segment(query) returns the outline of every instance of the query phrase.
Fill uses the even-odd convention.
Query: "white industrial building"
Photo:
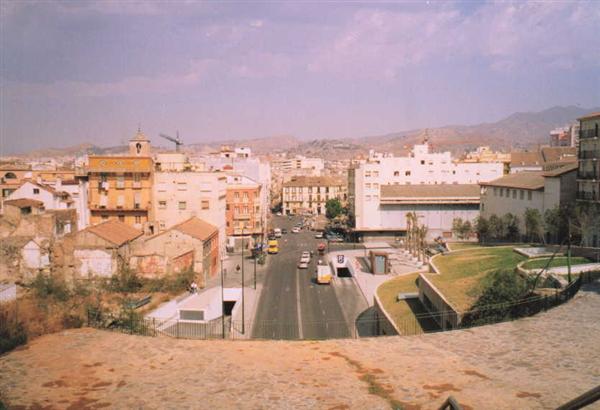
[[[452,222],[455,217],[473,221],[478,214],[479,193],[477,184],[499,178],[503,175],[504,164],[500,162],[462,162],[453,160],[450,152],[431,153],[429,143],[414,146],[409,156],[399,157],[370,151],[368,160],[363,160],[350,168],[348,178],[349,205],[351,214],[354,219],[354,232],[366,239],[384,236],[393,236],[404,235],[406,228],[406,212],[416,211],[420,222],[429,226],[429,237],[440,235],[448,236],[451,231]],[[421,189],[414,186],[435,186]]]

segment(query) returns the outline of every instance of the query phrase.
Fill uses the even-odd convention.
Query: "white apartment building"
[[[271,185],[272,181],[271,164],[258,158],[253,157],[249,148],[238,148],[224,152],[198,158],[196,166],[207,171],[219,171],[227,173],[229,175],[241,175],[249,178],[255,181],[261,185],[260,194],[260,198],[261,220],[266,222],[271,203]],[[223,156],[229,152],[233,156]]]
[[[293,158],[288,158],[280,159],[272,161],[272,167],[276,170],[283,173],[287,173],[292,172],[295,170],[312,170],[313,172],[312,176],[316,176],[320,175],[324,168],[324,160],[321,158],[309,158],[299,155]]]
[[[154,172],[153,204],[156,232],[161,232],[192,217],[197,217],[219,228],[219,239],[221,252],[225,250],[226,232],[226,200],[227,174],[220,172],[207,172],[191,170],[191,166],[184,155],[180,153],[183,164],[177,161],[168,162],[159,155],[156,160],[161,164],[161,169]],[[168,158],[174,160],[174,155]]]
[[[499,178],[503,175],[504,166],[502,162],[462,162],[453,160],[450,152],[433,153],[429,151],[429,144],[414,145],[409,157],[397,157],[370,151],[368,159],[355,164],[349,169],[348,180],[349,204],[351,215],[354,219],[355,231],[358,235],[369,237],[402,235],[406,231],[405,209],[407,205],[414,208],[418,198],[437,198],[433,202],[428,199],[422,199],[429,204],[427,209],[422,210],[422,220],[438,220],[436,230],[446,232],[452,223],[451,214],[446,213],[440,220],[442,210],[456,212],[457,217],[465,217],[461,212],[468,211],[471,219],[476,216],[472,211],[478,208],[478,203],[473,203],[472,185]],[[406,194],[413,198],[410,204],[399,205],[403,192],[387,192],[398,204],[384,203],[382,187],[388,185],[459,185],[466,186],[457,193],[452,192],[449,186],[446,200],[442,199],[445,191],[443,187],[431,192],[411,192]],[[394,212],[399,212],[399,217],[392,216]],[[437,215],[425,215],[432,212]],[[453,200],[456,195],[460,200]]]
[[[290,215],[309,213],[315,215],[326,214],[326,209],[325,205],[328,199],[338,198],[344,206],[347,200],[347,184],[342,178],[336,177],[312,177],[300,176],[283,183],[283,214]]]

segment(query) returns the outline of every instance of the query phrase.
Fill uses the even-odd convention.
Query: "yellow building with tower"
[[[153,221],[152,199],[154,166],[150,151],[151,147],[150,142],[138,128],[137,134],[129,141],[129,156],[89,156],[87,170],[88,184],[88,202],[90,214],[90,223],[94,225],[111,219],[118,220],[139,229],[152,230],[150,222]]]

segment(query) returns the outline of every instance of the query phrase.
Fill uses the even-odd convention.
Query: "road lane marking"
[[[297,289],[296,287],[297,308],[297,313],[299,329],[299,339],[303,339],[302,319],[301,314],[300,292],[300,284],[299,271],[297,268],[296,273],[296,283]]]

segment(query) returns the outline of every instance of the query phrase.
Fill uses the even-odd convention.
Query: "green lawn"
[[[449,250],[452,251],[461,250],[466,249],[477,248],[481,246],[479,243],[475,242],[448,242],[447,245]]]
[[[549,258],[540,258],[538,259],[534,259],[527,262],[522,265],[523,269],[540,269],[545,267],[548,262]],[[549,266],[550,268],[567,266],[567,257],[555,257]],[[571,265],[578,265],[591,263],[593,262],[584,257],[571,257]]]
[[[466,251],[441,255],[435,258],[434,262],[441,274],[426,274],[433,284],[439,289],[455,308],[461,311],[469,310],[477,299],[480,291],[480,281],[487,273],[499,269],[514,269],[518,264],[527,258],[515,252],[512,246],[506,247],[481,247]]]
[[[416,282],[419,275],[418,272],[406,275],[400,276],[383,283],[377,290],[377,294],[383,306],[386,311],[394,321],[403,334],[415,334],[422,333],[423,331],[413,312],[409,303],[405,301],[397,301],[396,297],[400,293],[415,293],[419,291]]]

